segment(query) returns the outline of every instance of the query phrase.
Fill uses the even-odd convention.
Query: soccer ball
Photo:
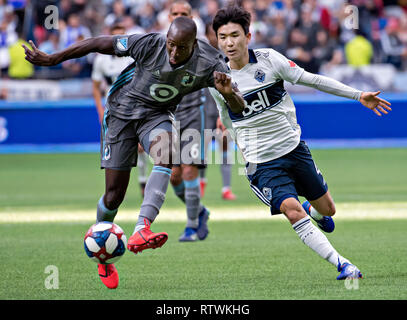
[[[111,264],[117,262],[125,252],[127,243],[127,239],[122,229],[118,225],[111,222],[100,222],[91,226],[84,237],[84,246],[86,254],[94,261],[101,264]]]

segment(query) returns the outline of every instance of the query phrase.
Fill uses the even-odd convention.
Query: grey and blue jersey
[[[213,71],[229,73],[229,69],[224,61],[221,53],[207,43],[201,40],[197,40],[197,44],[191,57],[186,63],[175,68],[170,64],[166,48],[166,36],[159,33],[151,33],[149,34],[138,34],[127,36],[122,35],[113,37],[114,53],[119,56],[131,56],[135,61],[122,72],[110,89],[108,97],[108,107],[111,113],[123,119],[142,119],[154,114],[173,112],[184,96],[206,87],[214,87]]]

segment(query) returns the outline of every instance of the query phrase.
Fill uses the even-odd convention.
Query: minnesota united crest
[[[103,158],[103,160],[109,160],[111,156],[111,149],[110,145],[106,145],[104,149]]]
[[[265,78],[265,74],[262,70],[258,69],[257,69],[254,76],[255,79],[260,82],[264,82]]]
[[[194,76],[188,73],[186,73],[181,80],[181,84],[188,87],[192,86],[195,80],[196,76]]]

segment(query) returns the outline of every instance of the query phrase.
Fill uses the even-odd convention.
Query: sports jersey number
[[[156,100],[160,102],[164,102],[170,100],[175,97],[178,93],[179,91],[174,87],[170,85],[162,84],[153,84],[150,88],[150,95]]]

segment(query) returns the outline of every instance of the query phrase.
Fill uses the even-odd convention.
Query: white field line
[[[380,202],[376,203],[339,203],[336,205],[337,211],[334,220],[368,220],[391,219],[407,219],[407,202]],[[95,210],[73,211],[13,211],[0,211],[0,224],[11,223],[44,222],[79,222],[86,221],[91,222],[95,220],[96,216]],[[283,215],[279,215],[270,217],[269,209],[265,206],[255,206],[257,207],[234,208],[215,208],[211,209],[210,219],[213,221],[225,220],[254,220],[269,219],[278,220],[285,219]],[[185,209],[163,209],[155,221],[185,221],[186,217]],[[124,209],[119,211],[117,216],[115,222],[126,221],[137,221],[139,211]]]

